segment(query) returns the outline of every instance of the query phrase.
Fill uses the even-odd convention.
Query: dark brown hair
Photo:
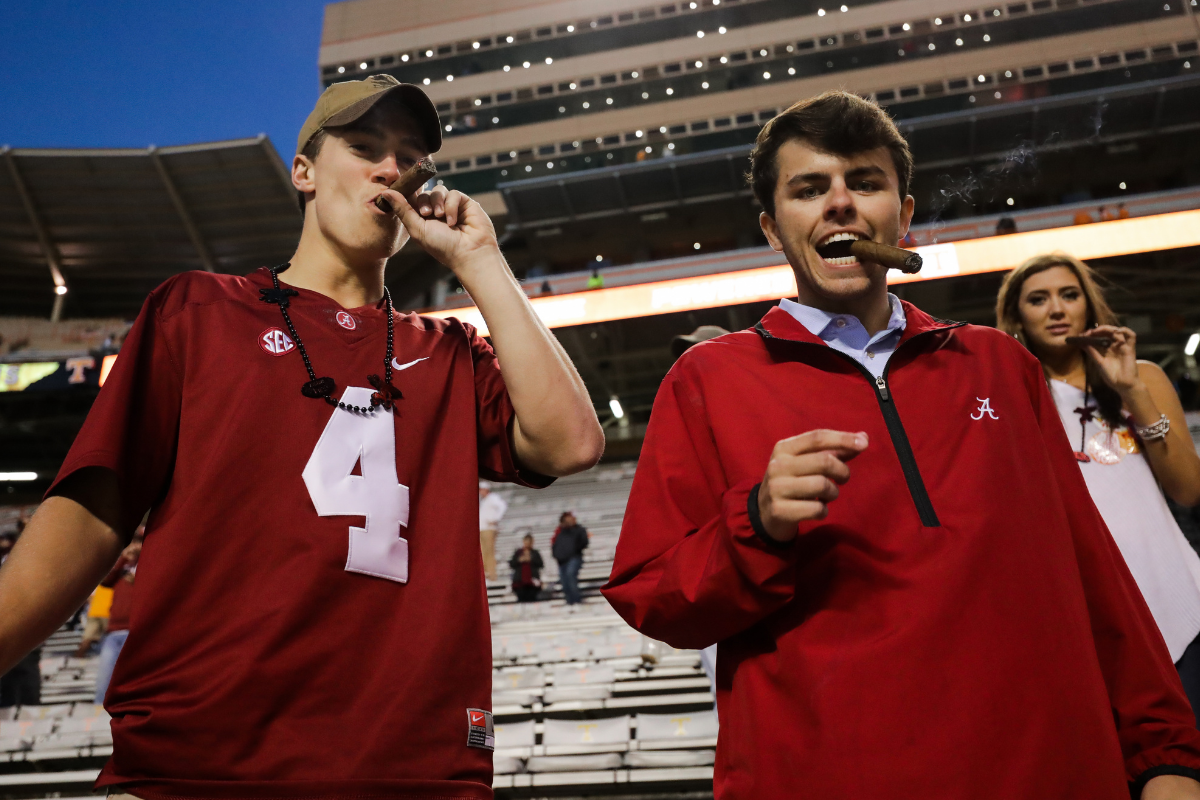
[[[1076,276],[1086,301],[1087,309],[1086,330],[1098,325],[1117,325],[1119,320],[1105,299],[1097,274],[1084,262],[1065,253],[1057,252],[1033,257],[1024,262],[1006,276],[999,291],[996,304],[997,327],[1013,336],[1040,359],[1040,355],[1031,347],[1021,321],[1020,300],[1023,284],[1029,277],[1056,267],[1068,268]],[[1114,429],[1125,424],[1121,414],[1122,402],[1120,395],[1105,382],[1094,362],[1085,355],[1084,365],[1088,390],[1096,399],[1102,418]]]
[[[913,172],[913,159],[907,143],[888,114],[875,103],[845,91],[831,91],[798,102],[768,122],[759,133],[750,157],[752,166],[747,179],[755,196],[770,216],[775,216],[774,195],[779,176],[776,154],[781,146],[790,140],[802,140],[821,151],[845,157],[883,147],[888,149],[899,180],[899,193],[902,200],[907,196]]]

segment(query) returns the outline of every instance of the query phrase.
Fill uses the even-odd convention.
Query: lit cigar
[[[437,174],[437,170],[431,158],[423,157],[388,188],[403,195],[406,199],[414,192],[423,186],[426,182]],[[381,194],[375,201],[376,206],[386,213],[394,213],[391,203]]]
[[[868,240],[856,240],[849,246],[850,254],[862,261],[870,261],[881,265],[889,269],[896,269],[909,274],[914,274],[920,271],[923,264],[921,256],[914,252]]]

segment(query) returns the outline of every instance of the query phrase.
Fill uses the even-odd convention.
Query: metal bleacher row
[[[609,574],[635,465],[615,463],[561,480],[543,491],[497,485],[509,506],[498,535],[497,550],[502,579],[487,583],[492,622],[493,702],[496,741],[494,790],[500,798],[551,794],[588,796],[635,791],[641,796],[710,790],[717,726],[709,684],[696,651],[679,651],[643,637],[627,625],[597,593]],[[12,797],[85,796],[112,744],[106,713],[92,703],[97,658],[72,658],[81,633],[63,629],[43,645],[43,705],[0,710],[0,795]],[[549,542],[563,510],[571,510],[592,535],[579,578],[585,601],[572,607],[564,603]],[[541,602],[516,604],[506,562],[525,533],[531,533],[546,562]]]

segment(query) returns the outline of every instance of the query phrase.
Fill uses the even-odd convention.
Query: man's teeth
[[[822,244],[822,246],[836,242],[843,241],[856,241],[862,239],[863,237],[857,234],[848,232],[843,232],[835,234],[827,239]]]
[[[853,256],[846,256],[848,257],[830,258],[825,258],[824,260],[831,265],[840,266],[847,266],[859,263],[858,259]]]

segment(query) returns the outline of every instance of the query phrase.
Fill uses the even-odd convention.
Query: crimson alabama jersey
[[[478,536],[477,482],[480,477],[544,487],[551,479],[521,470],[509,445],[513,411],[494,353],[469,325],[410,314],[395,315],[394,384],[403,394],[393,410],[362,415],[300,394],[309,375],[277,305],[260,301],[259,290],[273,285],[265,268],[244,278],[193,272],[171,278],[149,296],[55,482],[89,465],[114,469],[127,512],[152,508],[139,566],[130,630],[104,704],[112,716],[114,750],[97,783],[147,798],[491,798],[491,753],[468,711],[490,709],[491,639]],[[317,374],[335,379],[337,396],[349,405],[369,405],[368,374],[383,374],[387,322],[384,304],[345,310],[323,295],[301,289],[288,308]]]

